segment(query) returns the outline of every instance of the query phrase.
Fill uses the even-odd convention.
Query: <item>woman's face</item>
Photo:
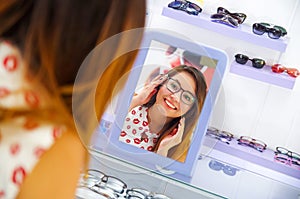
[[[161,87],[158,92],[156,98],[156,103],[154,104],[158,105],[163,108],[165,113],[167,117],[176,118],[174,117],[179,117],[185,114],[192,106],[195,102],[191,103],[191,98],[189,97],[193,97],[196,101],[195,96],[196,85],[193,78],[189,73],[185,72],[180,72],[166,81]],[[179,86],[177,90],[180,90],[177,92],[171,92],[170,89],[177,88],[175,87]],[[178,82],[179,84],[175,84],[175,82]],[[191,94],[191,96],[189,95],[187,94]]]

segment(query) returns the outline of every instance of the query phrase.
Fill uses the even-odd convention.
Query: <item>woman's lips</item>
[[[175,110],[177,110],[177,107],[170,101],[166,98],[164,98],[164,101],[169,108]]]

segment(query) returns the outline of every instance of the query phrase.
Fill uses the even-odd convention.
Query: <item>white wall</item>
[[[282,146],[299,153],[300,151],[300,76],[292,90],[283,88],[230,73],[228,66],[216,105],[213,111],[210,124],[215,127],[232,132],[235,136],[247,135],[265,142],[269,148],[273,149],[277,146]],[[248,15],[244,24],[251,25],[256,22],[267,22],[282,26],[286,28],[290,39],[286,52],[282,53],[256,45],[232,38],[197,27],[180,22],[161,15],[162,8],[168,4],[172,0],[148,0],[148,19],[147,23],[149,27],[168,29],[185,35],[196,42],[212,46],[224,50],[228,55],[230,64],[233,60],[234,54],[241,52],[253,57],[261,57],[265,59],[268,64],[279,63],[287,66],[300,69],[299,59],[300,45],[300,24],[298,20],[300,19],[300,0],[290,0],[286,1],[280,0],[254,0],[250,1],[242,0],[238,1],[230,0],[203,0],[203,13],[212,14],[216,12],[218,6],[222,6],[233,12],[242,12]]]

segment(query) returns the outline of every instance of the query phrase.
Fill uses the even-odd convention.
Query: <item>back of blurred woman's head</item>
[[[145,1],[141,0],[91,0],[87,1],[83,0],[9,0],[0,0],[0,39],[8,40],[19,48],[24,61],[28,69],[27,74],[33,82],[43,85],[46,91],[50,94],[53,106],[52,109],[56,109],[63,113],[63,118],[71,118],[70,110],[66,105],[71,98],[72,87],[79,69],[86,56],[99,44],[112,36],[127,30],[144,27],[145,14]],[[134,50],[120,57],[112,62],[97,83],[98,85],[97,90],[101,90],[101,97],[99,92],[95,92],[95,108],[98,119],[100,118],[105,109],[105,105],[110,98],[115,85],[119,78],[130,69],[138,51]],[[134,46],[133,49],[137,48],[142,38],[142,28],[129,39],[125,43],[122,39],[99,56],[108,59],[113,57],[119,48]],[[101,58],[98,62],[99,67],[102,67]]]

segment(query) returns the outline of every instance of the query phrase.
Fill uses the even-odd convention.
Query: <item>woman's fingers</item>
[[[151,82],[155,87],[162,83],[166,80],[168,76],[163,74],[161,74],[159,75],[152,80],[154,81]]]

